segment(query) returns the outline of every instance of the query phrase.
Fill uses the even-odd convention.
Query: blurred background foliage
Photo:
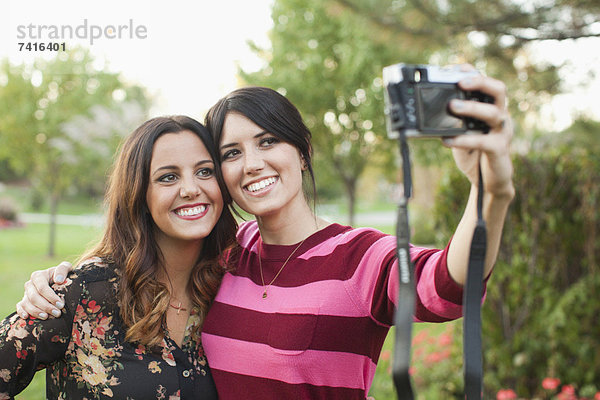
[[[599,261],[600,253],[600,214],[598,207],[600,192],[600,159],[597,141],[588,148],[585,140],[577,141],[580,136],[599,132],[600,122],[577,123],[559,135],[549,135],[533,142],[539,151],[514,156],[516,196],[506,222],[499,258],[489,285],[487,299],[483,311],[483,333],[485,353],[486,387],[492,392],[502,387],[515,389],[523,398],[546,398],[540,383],[546,377],[556,377],[578,389],[579,396],[593,396],[600,387],[600,303],[597,296],[600,286]],[[469,188],[462,176],[453,171],[445,177],[438,193],[434,214],[441,238],[452,233]]]
[[[599,37],[600,5],[598,1],[545,0],[533,1],[509,0],[273,0],[270,48],[248,44],[264,60],[258,71],[239,70],[240,85],[264,85],[277,89],[297,105],[312,132],[320,210],[341,218],[337,210],[344,210],[351,224],[361,225],[354,216],[366,211],[392,211],[399,185],[397,145],[386,136],[383,108],[382,67],[399,62],[444,64],[467,62],[508,85],[509,107],[515,123],[514,154],[516,196],[507,219],[500,257],[490,282],[483,313],[485,380],[486,397],[494,397],[500,389],[513,389],[520,398],[552,398],[557,393],[541,387],[542,379],[553,376],[574,387],[579,397],[592,397],[600,388],[599,256],[600,123],[589,115],[580,115],[569,128],[556,133],[545,120],[542,110],[554,97],[571,89],[564,78],[572,63],[552,64],[535,55],[535,45],[547,41],[576,41]],[[0,64],[0,180],[6,187],[1,191],[0,220],[18,220],[17,210],[70,214],[100,213],[106,173],[120,139],[146,118],[152,100],[145,89],[98,65],[86,49],[74,49],[51,60],[38,61],[30,65]],[[414,169],[415,198],[410,203],[414,243],[444,245],[462,213],[469,183],[454,169],[450,153],[435,140],[411,141]],[[436,327],[417,328],[413,351],[413,376],[420,399],[459,397],[462,389],[460,322]],[[75,256],[84,249],[74,237],[90,238],[98,233],[64,233],[71,247],[55,237],[55,224],[49,224],[48,254],[59,244],[58,255],[47,262]],[[371,393],[377,399],[392,398],[389,341],[384,348]],[[35,225],[1,233],[5,252],[24,246],[22,232],[32,229],[37,238],[44,232],[43,226]],[[9,274],[10,265],[45,266],[29,247],[19,257],[0,262],[0,273]],[[580,66],[582,86],[599,71],[595,65]],[[391,232],[394,220],[388,220],[380,229]]]
[[[55,249],[55,219],[60,201],[67,195],[82,194],[90,197],[101,198],[104,191],[107,169],[112,162],[113,155],[120,140],[147,117],[147,111],[150,101],[143,88],[125,83],[118,75],[95,67],[93,58],[85,48],[75,48],[61,53],[50,61],[39,59],[31,65],[11,65],[6,59],[0,66],[0,76],[3,83],[0,88],[0,176],[10,180],[24,178],[31,184],[34,192],[32,197],[33,205],[39,207],[47,201],[51,217],[48,255],[53,257]]]

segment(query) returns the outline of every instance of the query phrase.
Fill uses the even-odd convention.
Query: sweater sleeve
[[[65,314],[59,318],[50,318],[46,320],[32,319],[22,319],[15,312],[0,322],[0,399],[9,399],[24,390],[28,385],[36,372],[59,359],[63,358],[71,337],[75,308],[81,294],[81,285],[74,279],[76,274],[72,273],[63,285],[54,285],[53,288],[59,296],[65,300]]]
[[[463,288],[452,279],[448,271],[447,260],[448,245],[443,249],[432,249],[410,245],[410,254],[414,265],[416,292],[414,320],[418,322],[444,322],[462,317],[462,306]],[[395,242],[391,240],[386,240],[387,247],[382,247],[379,251],[388,251],[379,266],[378,276],[372,292],[371,314],[374,319],[385,325],[393,325],[394,310],[398,301],[399,279],[397,258],[395,252]]]

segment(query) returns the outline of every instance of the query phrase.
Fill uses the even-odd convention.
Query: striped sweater
[[[393,311],[397,300],[398,276],[395,254],[395,238],[370,228],[359,229],[333,224],[307,238],[290,260],[272,285],[268,287],[268,296],[263,298],[264,287],[262,283],[257,252],[260,245],[264,282],[270,282],[296,246],[271,245],[262,243],[256,222],[243,223],[238,232],[238,240],[242,249],[237,269],[225,276],[218,294],[204,322],[202,340],[209,364],[221,399],[366,399],[384,340],[393,320]],[[432,250],[412,246],[411,257],[415,263],[417,292],[415,320],[437,322],[452,320],[461,316],[462,288],[450,278],[446,264],[446,250]]]

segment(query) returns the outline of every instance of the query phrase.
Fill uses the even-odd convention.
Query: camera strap
[[[414,396],[409,373],[410,363],[410,355],[412,339],[412,326],[415,307],[415,296],[414,267],[410,255],[410,232],[408,214],[408,200],[412,194],[412,185],[409,149],[404,133],[400,131],[400,146],[402,158],[403,178],[404,189],[398,208],[396,235],[399,278],[399,289],[397,307],[395,312],[394,321],[396,328],[393,364],[393,379],[397,394],[399,400],[413,400]]]
[[[482,382],[483,376],[482,353],[481,324],[481,297],[483,293],[483,276],[487,239],[486,227],[483,217],[483,197],[484,191],[481,164],[479,164],[478,171],[479,175],[478,184],[477,207],[477,221],[471,244],[466,282],[463,294],[463,350],[465,394],[467,400],[481,399],[483,389]]]
[[[399,201],[396,233],[399,283],[398,302],[394,318],[396,329],[392,375],[397,394],[399,400],[414,400],[414,395],[409,374],[412,338],[412,326],[415,309],[415,295],[414,268],[410,255],[410,230],[408,214],[408,201],[412,194],[412,183],[409,150],[404,132],[400,129],[399,136],[403,175],[403,195]],[[480,164],[479,175],[477,205],[477,222],[471,245],[466,283],[463,293],[463,345],[465,396],[467,400],[478,400],[482,398],[482,380],[483,374],[481,336],[481,299],[483,288],[483,275],[486,246],[486,230],[483,218],[483,182]]]

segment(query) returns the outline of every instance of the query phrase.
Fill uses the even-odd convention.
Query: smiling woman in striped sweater
[[[227,273],[203,326],[203,342],[221,398],[292,399],[364,399],[368,393],[384,339],[393,321],[393,312],[397,299],[398,275],[395,254],[395,238],[369,228],[358,229],[327,222],[314,214],[302,189],[303,178],[312,177],[310,134],[296,108],[284,97],[271,89],[253,87],[238,89],[221,100],[207,113],[206,124],[219,146],[223,176],[230,195],[243,210],[256,216],[256,220],[242,224],[237,234],[242,250],[235,272]],[[457,156],[459,167],[471,174],[478,152],[468,153],[470,149],[482,150],[486,186],[485,211],[489,234],[485,276],[489,275],[497,253],[505,212],[514,192],[508,147],[512,131],[499,121],[507,119],[503,84],[492,79],[483,77],[472,82],[473,86],[496,97],[497,105],[466,104],[460,111],[484,120],[496,128],[488,135],[469,142],[456,140]],[[471,236],[475,222],[476,178],[469,176],[474,185],[464,217],[449,245],[443,251],[412,247],[411,257],[415,263],[417,286],[416,320],[438,322],[456,319],[462,315],[462,294]]]
[[[256,220],[241,224],[237,237],[242,250],[230,259],[238,268],[227,273],[203,324],[202,342],[221,399],[366,399],[384,339],[392,323],[397,298],[398,278],[395,250],[395,238],[370,228],[355,229],[326,221],[315,215],[303,190],[303,180],[314,178],[311,162],[310,133],[296,108],[283,96],[270,88],[250,87],[236,90],[217,102],[207,114],[206,124],[218,144],[223,177],[232,199],[246,212],[255,215]],[[495,97],[496,104],[452,103],[454,112],[485,120],[492,128],[489,135],[457,137],[452,144],[457,164],[472,182],[472,188],[463,217],[450,243],[442,250],[411,247],[411,255],[416,267],[417,297],[415,320],[441,322],[462,316],[462,285],[465,280],[470,242],[476,219],[477,162],[481,153],[485,186],[484,213],[488,229],[488,239],[484,276],[488,276],[495,261],[506,211],[514,193],[509,147],[512,130],[507,111],[504,84],[491,78],[480,77],[461,83],[464,89],[483,91]],[[24,306],[36,311],[28,300],[18,306]],[[36,297],[31,283],[28,297]],[[41,274],[34,285],[42,286]]]

